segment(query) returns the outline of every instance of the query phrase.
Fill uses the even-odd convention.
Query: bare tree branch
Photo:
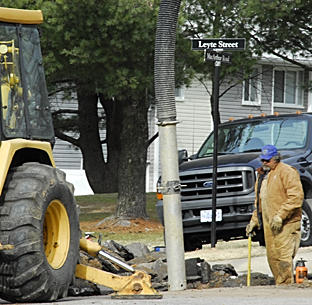
[[[66,109],[58,109],[60,110],[52,111],[52,116],[54,116],[60,114],[78,114],[78,110]]]
[[[60,139],[64,141],[66,141],[78,147],[79,147],[79,139],[76,139],[67,135],[57,131],[56,129],[55,131],[55,136]]]
[[[158,132],[152,136],[148,141],[148,147],[158,138],[159,134]]]

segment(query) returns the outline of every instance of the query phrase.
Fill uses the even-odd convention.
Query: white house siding
[[[61,139],[56,138],[56,142],[54,147],[53,149],[53,153],[56,165],[58,168],[63,169],[78,170],[82,169],[82,155],[80,149],[77,149],[72,145],[68,142],[60,140]]]
[[[191,88],[184,88],[184,100],[176,100],[177,120],[181,122],[177,126],[177,142],[178,150],[185,149],[187,150],[189,156],[196,153],[204,141],[212,130],[212,123],[211,112],[210,97],[204,85],[195,79],[190,87]],[[208,85],[208,89],[211,93],[211,85]]]
[[[261,101],[260,105],[245,105],[242,100],[243,94],[243,83],[238,84],[228,91],[223,95],[221,94],[226,91],[229,86],[228,82],[223,82],[220,86],[220,95],[222,95],[219,101],[219,108],[221,120],[222,123],[228,121],[230,117],[235,120],[247,117],[250,115],[257,116],[261,115],[262,113],[271,114],[272,87],[271,89],[272,72],[268,69],[262,68],[263,74],[261,84]]]
[[[73,184],[75,188],[75,195],[84,195],[93,194],[86,177],[85,172],[83,168],[83,160],[81,150],[77,147],[73,145],[66,141],[61,140],[56,137],[56,142],[53,150],[53,154],[56,166],[65,172],[67,181]],[[75,97],[69,101],[65,101],[59,96],[55,96],[51,101],[51,106],[54,111],[60,109],[64,109],[77,110],[78,106],[77,101]],[[105,139],[105,130],[100,130],[101,139]],[[106,145],[102,145],[104,157],[106,158]],[[99,109],[102,107],[99,103]],[[67,115],[71,117],[71,114]]]
[[[194,80],[190,88],[185,88],[183,98],[176,101],[177,120],[181,123],[177,123],[177,144],[178,150],[186,149],[189,156],[197,152],[203,142],[212,130],[212,122],[211,115],[210,98],[204,85],[199,82]],[[156,191],[156,184],[158,179],[161,174],[161,166],[159,158],[159,139],[157,138],[150,146],[148,152],[149,163],[148,166],[148,183],[147,192]],[[156,117],[156,110],[154,107],[150,109],[149,116],[149,135],[150,137],[156,133],[158,129]],[[207,89],[211,90],[211,85],[209,85]]]
[[[53,149],[53,153],[55,161],[57,167],[61,169],[80,170],[82,169],[82,160],[81,151],[72,145],[68,142],[60,140],[61,139],[56,138],[56,142]],[[77,110],[78,106],[76,98],[74,97],[70,100],[63,100],[61,95],[57,93],[57,95],[53,97],[50,101],[52,110],[55,111],[60,109],[64,109]],[[68,114],[67,117],[73,116],[72,114]]]
[[[221,123],[228,121],[230,117],[231,118],[236,119],[244,117],[248,114],[253,113],[257,111],[256,107],[250,106],[242,107],[242,85],[237,85],[229,91],[223,95],[219,100],[219,108]],[[227,88],[227,84],[223,84],[220,85],[219,91],[221,95]]]
[[[146,181],[146,192],[155,192],[156,190],[156,185],[158,178],[160,174],[159,163],[160,165],[159,156],[159,140],[157,137],[148,148],[147,154],[147,158]],[[155,105],[152,105],[149,110],[148,113],[148,122],[149,134],[149,138],[153,137],[157,132],[158,128],[156,124],[156,110]]]
[[[273,92],[273,65],[262,65],[261,86],[261,101],[259,105],[244,105],[242,102],[242,96],[243,84],[239,84],[230,90],[220,98],[219,105],[220,114],[221,118],[221,122],[225,122],[230,118],[236,119],[245,118],[249,116],[249,115],[258,116],[263,113],[269,115],[276,113],[274,112],[285,113],[294,113],[298,110],[303,112],[307,111],[308,103],[308,94],[306,91],[304,94],[304,105],[300,107],[288,107],[286,106],[282,107],[278,107],[274,105],[272,96]],[[229,85],[223,82],[220,87],[220,94],[226,90]],[[305,79],[309,78],[308,77],[308,73],[305,73]]]

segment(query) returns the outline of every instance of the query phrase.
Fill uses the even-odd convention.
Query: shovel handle
[[[251,239],[252,235],[250,232],[248,235],[248,261],[247,278],[247,286],[250,286],[251,270]]]

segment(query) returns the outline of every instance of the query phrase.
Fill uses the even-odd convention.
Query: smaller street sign
[[[210,50],[212,51],[217,49],[221,49],[224,51],[234,51],[245,50],[245,38],[221,38],[219,39],[192,39],[192,50]]]
[[[219,61],[223,63],[227,63],[230,64],[231,62],[231,54],[227,53],[222,53],[211,51],[206,51],[205,54],[205,61]]]

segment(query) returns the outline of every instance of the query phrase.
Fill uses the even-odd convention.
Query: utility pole
[[[160,189],[163,195],[163,201],[165,232],[168,275],[168,290],[173,291],[177,291],[186,289],[186,279],[183,234],[180,191],[181,187],[179,176],[178,155],[176,129],[177,122],[176,118],[175,97],[175,74],[174,70],[175,56],[176,27],[181,0],[162,0],[160,6],[157,24],[155,51],[155,92],[159,130],[161,173],[161,185]]]

